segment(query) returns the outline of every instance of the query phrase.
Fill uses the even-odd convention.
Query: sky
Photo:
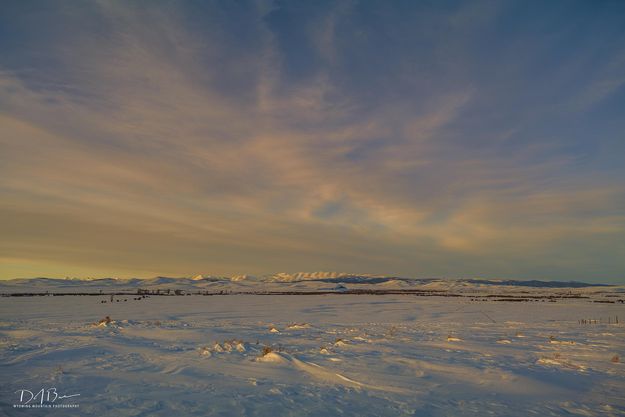
[[[4,0],[0,6],[0,279],[23,277],[131,277],[254,274],[306,271],[336,271],[420,277],[545,279],[625,283],[625,1],[212,1],[44,1]]]

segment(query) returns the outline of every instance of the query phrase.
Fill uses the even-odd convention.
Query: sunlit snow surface
[[[6,297],[0,298],[0,415],[181,416],[338,416],[552,415],[625,415],[625,326],[606,322],[608,318],[625,320],[623,303],[595,303],[588,299],[565,299],[554,302],[510,302],[474,301],[466,297],[422,297],[411,295],[327,295],[291,295],[157,296],[135,301],[131,295],[118,297],[129,301],[102,303],[109,296]],[[79,404],[79,409],[14,409],[20,389],[38,390],[53,387],[62,394],[79,396],[56,401]],[[602,319],[602,324],[580,324],[579,319]],[[105,325],[93,325],[107,315],[113,321]]]

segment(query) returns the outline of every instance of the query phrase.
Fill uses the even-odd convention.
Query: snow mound
[[[291,330],[306,329],[311,327],[310,324],[306,323],[295,323],[290,325],[289,326],[288,324],[287,329]]]
[[[347,344],[343,339],[339,339],[335,341],[334,346],[337,347],[342,347],[347,346]]]
[[[286,358],[280,354],[276,352],[271,351],[264,354],[256,358],[255,361],[259,362],[270,363],[283,363],[287,362]]]

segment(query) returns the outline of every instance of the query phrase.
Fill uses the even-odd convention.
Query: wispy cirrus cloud
[[[55,9],[35,11],[13,2],[4,6],[11,21],[1,43],[8,52],[0,61],[0,167],[2,279],[24,273],[46,275],[46,269],[84,275],[90,267],[96,274],[131,275],[253,272],[332,269],[415,275],[493,276],[620,279],[625,268],[621,256],[625,232],[624,169],[614,164],[614,152],[625,149],[618,139],[622,123],[614,111],[599,112],[623,98],[622,84],[613,80],[623,63],[612,57],[619,49],[616,43],[595,54],[591,49],[610,31],[624,39],[615,18],[581,34],[554,20],[560,5],[550,6],[528,29],[518,24],[507,32],[501,29],[523,5],[515,2],[456,7],[351,3],[222,4],[160,3],[144,7],[120,2],[97,2],[79,6],[62,2]],[[582,73],[594,54],[592,78]],[[595,10],[598,20],[611,12],[605,8]]]

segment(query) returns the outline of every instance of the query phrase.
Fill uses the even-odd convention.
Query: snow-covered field
[[[615,319],[625,320],[623,303],[593,302],[622,299],[624,294],[600,288],[555,290],[542,288],[521,288],[461,285],[466,297],[418,296],[412,294],[230,295],[153,296],[138,300],[132,295],[118,295],[119,302],[110,303],[110,296],[0,297],[0,415],[181,416],[342,416],[559,415],[625,415],[625,327]],[[38,391],[55,388],[57,396],[81,394],[43,404],[78,405],[78,408],[18,409],[20,390]],[[544,301],[509,302],[478,296],[490,294],[590,294],[590,298],[558,299],[554,302]],[[335,287],[336,283],[319,282],[318,288]],[[371,285],[389,288],[388,281]],[[96,324],[107,315],[112,321]],[[38,396],[28,404],[40,404]],[[579,320],[598,320],[586,324]]]

